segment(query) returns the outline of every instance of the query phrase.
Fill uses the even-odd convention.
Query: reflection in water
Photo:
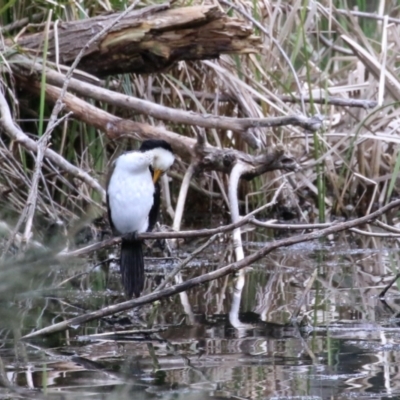
[[[245,271],[239,284],[234,277],[226,277],[191,290],[182,297],[177,296],[123,315],[102,319],[73,330],[30,342],[18,342],[21,333],[119,301],[119,278],[113,271],[101,269],[68,282],[67,276],[77,274],[77,267],[48,274],[39,296],[30,282],[31,292],[12,301],[3,297],[3,315],[1,329],[0,397],[17,392],[19,397],[32,397],[31,389],[42,388],[50,398],[162,399],[241,399],[290,398],[297,395],[306,398],[379,398],[400,396],[399,374],[400,344],[399,321],[396,317],[400,310],[400,298],[396,283],[387,294],[387,303],[382,303],[377,296],[397,271],[398,259],[397,243],[370,239],[357,243],[344,236],[333,242],[316,242],[299,245],[277,251]],[[210,248],[207,257],[194,260],[177,279],[186,279],[228,263],[233,251],[227,243]],[[147,290],[157,286],[161,269],[159,264],[149,266],[149,278],[146,283]],[[260,243],[248,241],[245,252],[252,252]],[[290,326],[289,321],[299,311],[298,326]],[[166,271],[174,267],[170,259],[163,264]],[[55,286],[62,281],[67,282],[61,289]],[[180,257],[190,250],[180,249]],[[308,280],[317,271],[314,282]]]

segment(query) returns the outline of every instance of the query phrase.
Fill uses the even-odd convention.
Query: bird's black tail
[[[131,298],[133,293],[138,298],[144,287],[144,262],[142,248],[142,242],[137,240],[133,240],[122,238],[121,247],[120,266],[120,270],[125,293],[128,298]]]

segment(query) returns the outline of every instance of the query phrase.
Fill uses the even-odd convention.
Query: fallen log
[[[80,69],[97,76],[104,76],[125,73],[151,73],[163,71],[180,60],[200,60],[217,58],[222,54],[244,54],[258,51],[262,40],[254,35],[251,25],[237,18],[228,17],[219,7],[214,5],[173,8],[167,3],[132,11],[124,17],[103,36],[88,47],[79,65]],[[47,60],[70,66],[88,41],[114,20],[121,13],[112,13],[82,20],[53,24],[49,32]],[[5,47],[10,47],[16,43],[21,51],[39,56],[43,54],[44,32],[20,36],[16,41],[5,40]]]

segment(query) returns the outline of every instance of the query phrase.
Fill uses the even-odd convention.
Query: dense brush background
[[[398,195],[397,177],[399,166],[399,120],[398,99],[389,94],[386,87],[342,40],[341,35],[346,35],[363,47],[374,61],[391,71],[399,86],[400,22],[400,11],[396,1],[360,1],[296,1],[286,2],[254,1],[237,1],[233,3],[245,10],[269,32],[268,36],[255,27],[254,34],[262,38],[262,47],[257,54],[238,56],[223,55],[220,59],[194,62],[179,62],[166,72],[148,75],[127,74],[108,78],[104,82],[114,90],[179,109],[237,117],[267,117],[300,114],[325,116],[324,128],[315,133],[304,132],[301,128],[291,126],[255,131],[264,148],[282,143],[302,167],[301,172],[284,175],[280,172],[268,173],[242,185],[240,194],[244,212],[267,202],[284,178],[289,183],[274,216],[322,221],[332,215],[352,217],[369,211]],[[105,209],[97,194],[44,161],[36,214],[37,228],[62,220],[70,227],[104,214]],[[0,17],[3,38],[9,38],[43,30],[51,8],[53,21],[70,21],[123,10],[131,3],[123,1],[69,1],[22,0],[1,2]],[[70,117],[54,131],[50,147],[103,183],[110,158],[124,149],[138,147],[134,140],[109,141],[102,132]],[[34,158],[31,153],[8,138],[3,132],[0,136],[0,218],[12,226],[25,206],[32,177]],[[18,84],[6,70],[7,61],[3,56],[0,61],[3,65],[2,83],[16,122],[31,138],[37,138],[41,127],[40,115],[45,126],[53,105],[18,89]],[[223,192],[226,181],[221,173],[207,173],[196,177],[189,192],[187,216],[193,216],[193,210],[223,214],[225,209]],[[207,138],[213,146],[232,147],[247,152],[253,152],[238,134],[208,129]],[[328,102],[317,104],[315,99],[327,99],[330,96],[352,99],[381,100],[374,109],[332,106]],[[170,175],[173,206],[187,165],[178,161]],[[114,114],[156,125],[160,122],[150,117],[123,111],[86,99]],[[282,50],[287,54],[299,80],[304,96],[311,97],[303,109],[293,71],[282,55]],[[196,128],[175,124],[171,121],[166,127],[180,134],[195,137]],[[386,24],[374,16],[378,13],[390,15],[394,19]],[[243,16],[230,9],[229,14],[245,20]],[[173,7],[189,5],[184,2],[174,2]],[[152,4],[144,1],[139,6]]]

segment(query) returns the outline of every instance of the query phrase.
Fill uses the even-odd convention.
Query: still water
[[[125,399],[283,399],[373,399],[400,398],[400,320],[396,317],[400,309],[400,292],[396,283],[388,292],[385,303],[378,299],[379,294],[397,272],[399,261],[398,242],[364,237],[356,239],[343,235],[329,241],[302,244],[277,250],[244,272],[244,287],[240,287],[237,277],[229,276],[156,303],[117,316],[105,318],[61,333],[29,341],[18,340],[21,335],[56,322],[121,301],[117,266],[112,263],[93,268],[99,260],[83,260],[80,265],[53,266],[38,287],[33,284],[21,295],[3,302],[8,311],[3,318],[1,335],[0,398]],[[222,242],[209,248],[183,270],[181,279],[187,279],[225,265],[233,260],[234,254],[230,244]],[[174,258],[160,259],[147,259],[146,291],[156,287],[165,272],[169,272],[180,261]],[[176,256],[183,260],[199,243],[178,249]],[[250,254],[262,245],[259,240],[246,242],[246,253]],[[10,313],[14,316],[11,323],[4,323]]]

